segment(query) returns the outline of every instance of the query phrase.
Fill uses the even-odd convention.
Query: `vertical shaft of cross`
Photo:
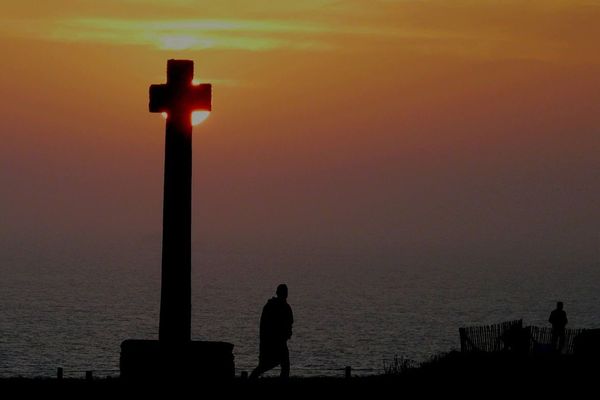
[[[189,342],[191,338],[191,222],[192,152],[192,111],[211,111],[212,90],[210,84],[193,85],[194,66],[192,60],[167,60],[167,84],[150,85],[150,93],[149,112],[167,113],[165,148],[165,159],[163,223],[162,281],[159,332],[159,340],[164,343],[181,344]]]
[[[148,383],[155,381],[166,383],[179,383],[229,379],[233,378],[235,370],[232,351],[233,345],[221,342],[203,342],[191,340],[191,240],[192,182],[192,117],[194,112],[201,112],[205,118],[212,109],[212,85],[205,83],[197,84],[193,82],[195,63],[191,60],[181,60],[169,59],[167,63],[167,84],[152,84],[149,88],[149,113],[163,113],[166,118],[164,176],[162,278],[160,308],[159,340],[125,340],[121,345],[121,356],[120,361],[121,379]]]
[[[189,112],[172,112],[167,117],[165,147],[165,167],[164,186],[162,276],[159,340],[166,342],[177,343],[190,341],[191,323],[191,195],[192,173],[192,128]]]

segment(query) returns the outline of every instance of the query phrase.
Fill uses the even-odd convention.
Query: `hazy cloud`
[[[25,36],[67,42],[90,42],[123,45],[135,45],[150,46],[166,50],[232,49],[256,51],[282,48],[320,50],[329,49],[335,46],[336,38],[340,35],[346,36],[350,35],[370,37],[434,37],[442,34],[434,32],[403,31],[397,28],[390,28],[362,26],[338,26],[330,24],[297,21],[275,20],[198,19],[143,20],[108,18],[75,18],[49,21],[45,23],[15,23],[5,26],[10,32]]]
[[[600,5],[594,1],[538,0],[523,2],[512,0],[459,0],[455,1],[427,0],[313,0],[302,2],[280,1],[241,1],[231,0],[214,2],[179,0],[175,2],[156,0],[145,2],[136,0],[100,2],[92,15],[87,2],[75,2],[61,11],[44,3],[34,7],[25,0],[3,10],[4,16],[0,18],[0,34],[55,41],[145,46],[161,50],[186,50],[215,49],[261,51],[280,49],[304,50],[355,49],[370,49],[377,46],[386,51],[413,51],[421,53],[449,53],[481,58],[527,58],[551,60],[597,60],[596,39],[600,34]]]

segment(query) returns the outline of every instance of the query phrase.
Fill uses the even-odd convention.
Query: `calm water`
[[[456,264],[416,266],[374,257],[342,255],[229,255],[211,253],[194,255],[193,334],[194,339],[229,341],[235,345],[236,368],[247,371],[256,365],[258,345],[258,324],[261,308],[280,282],[286,282],[290,289],[289,301],[295,313],[294,337],[289,343],[293,375],[342,374],[336,370],[348,365],[368,373],[381,372],[384,360],[399,355],[422,361],[437,353],[459,348],[458,326],[491,323],[520,318],[527,324],[547,325],[546,320],[557,299],[564,301],[571,327],[600,327],[600,273],[597,265],[521,265],[497,266]],[[95,370],[97,375],[118,375],[119,342],[127,338],[156,338],[159,303],[159,253],[119,252],[120,256],[78,249],[78,253],[66,246],[48,252],[14,248],[4,254],[0,268],[0,376],[53,376],[58,366],[64,367],[66,375],[82,375],[84,370]]]

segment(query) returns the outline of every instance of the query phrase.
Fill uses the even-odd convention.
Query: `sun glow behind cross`
[[[195,126],[200,124],[206,120],[210,114],[210,111],[193,111],[191,117],[192,121],[192,125]],[[191,82],[192,86],[196,86],[200,85],[200,81],[198,79],[194,78]]]
[[[192,111],[191,116],[191,124],[194,126],[198,125],[205,121],[210,115],[210,111],[202,110],[200,111]],[[195,78],[189,83],[193,86],[197,86],[201,85],[201,81]],[[162,117],[166,120],[168,119],[168,112],[165,111],[160,113]]]
[[[196,111],[192,113],[191,117],[192,121],[192,125],[198,125],[205,121],[209,116],[210,115],[210,111]]]
[[[193,111],[191,115],[191,121],[193,126],[199,125],[200,124],[206,120],[209,116],[210,115],[210,111]],[[168,119],[168,113],[166,112],[162,112],[161,114],[164,119]]]

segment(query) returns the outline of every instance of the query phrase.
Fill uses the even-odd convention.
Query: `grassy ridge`
[[[552,398],[560,394],[568,394],[570,398],[577,394],[592,390],[585,398],[596,398],[600,370],[597,360],[555,355],[537,356],[518,356],[506,353],[468,354],[453,352],[435,358],[417,367],[401,369],[392,374],[346,378],[294,378],[284,381],[274,378],[264,378],[254,382],[238,379],[226,382],[126,382],[117,378],[95,379],[91,382],[80,379],[31,379],[17,378],[0,380],[1,393],[20,393],[19,397],[27,394],[50,396],[56,395],[83,398],[111,398],[118,395],[129,395],[134,397],[162,393],[171,398],[184,398],[193,397],[218,398],[222,396],[248,398],[262,397],[275,398],[309,398],[316,395],[334,398],[393,398],[428,395],[446,396],[453,395],[482,398],[530,395],[540,398],[540,396]]]

